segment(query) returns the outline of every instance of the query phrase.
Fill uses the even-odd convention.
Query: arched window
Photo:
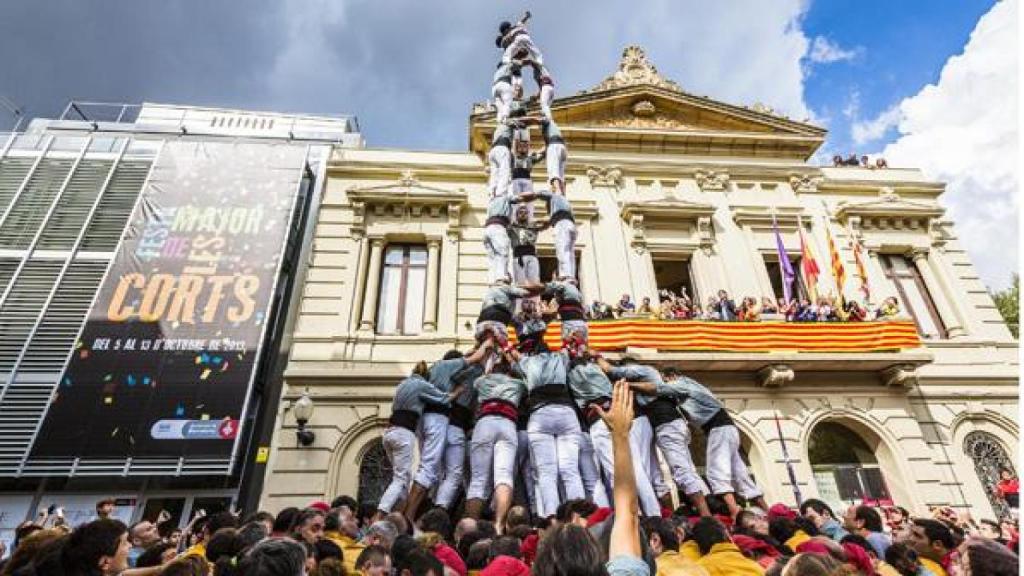
[[[371,441],[363,454],[359,470],[358,502],[376,505],[379,501],[391,480],[392,474],[392,467],[384,449],[382,439],[378,438]]]
[[[999,517],[1009,516],[1009,510],[1005,501],[996,496],[994,488],[1000,479],[1000,470],[1005,468],[1017,475],[1010,459],[998,441],[988,433],[980,431],[973,431],[967,435],[964,441],[964,451],[973,461],[975,470],[995,511]]]
[[[851,504],[869,503],[891,505],[892,501],[873,449],[858,433],[837,422],[823,422],[816,425],[810,436],[808,446],[808,458],[813,471],[820,498],[839,510]]]

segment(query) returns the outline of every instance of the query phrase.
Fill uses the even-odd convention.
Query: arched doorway
[[[878,505],[892,505],[892,499],[874,449],[861,435],[844,425],[833,421],[818,423],[811,432],[808,443],[808,460],[812,469],[820,498],[837,510],[841,510],[852,504],[868,503]]]
[[[391,480],[392,474],[392,467],[384,449],[381,438],[376,438],[368,443],[362,454],[359,467],[358,501],[376,506]]]
[[[963,448],[964,452],[973,462],[975,471],[994,510],[999,517],[1009,517],[1009,510],[1005,502],[996,496],[994,489],[1000,478],[1000,471],[1005,468],[1016,474],[1012,461],[996,438],[986,432],[978,431],[972,431],[965,437]]]

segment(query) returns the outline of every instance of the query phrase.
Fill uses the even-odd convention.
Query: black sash
[[[413,432],[416,430],[420,416],[416,412],[409,410],[395,410],[389,418],[389,423],[394,426],[402,427]]]

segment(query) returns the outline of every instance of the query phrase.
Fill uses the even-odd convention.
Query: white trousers
[[[516,284],[521,284],[527,281],[535,283],[540,281],[539,259],[534,255],[527,255],[519,257],[512,256],[513,270],[513,278]]]
[[[561,479],[566,499],[583,499],[585,495],[579,469],[579,437],[581,430],[575,412],[571,407],[562,405],[546,405],[533,412],[529,417],[528,430],[531,461],[535,471],[540,493],[538,512],[543,517],[554,515],[560,502],[559,491],[559,479]]]
[[[699,492],[706,495],[709,491],[707,486],[696,470],[689,448],[691,437],[689,429],[686,423],[682,418],[659,425],[655,431],[655,439],[668,465],[677,486],[687,495]]]
[[[664,496],[670,493],[670,487],[665,481],[657,454],[657,447],[654,438],[652,428],[652,442],[649,448],[650,453],[648,460],[649,465],[648,474],[651,481],[652,487],[659,500]]]
[[[448,417],[443,414],[425,412],[421,417],[418,433],[420,445],[420,458],[419,465],[415,478],[415,482],[428,490],[434,487],[441,477],[442,464],[444,457],[448,423]]]
[[[484,245],[488,262],[488,283],[492,284],[502,279],[509,279],[510,241],[506,227],[498,223],[485,226],[484,233]]]
[[[542,55],[528,34],[522,32],[514,39],[504,51],[502,61],[509,64],[520,51],[525,50],[528,52],[528,57],[539,65],[543,66],[543,59]]]
[[[545,161],[546,165],[547,178],[549,182],[555,179],[561,180],[564,187],[565,181],[565,169],[567,158],[567,150],[565,145],[557,142],[547,145]]]
[[[507,120],[513,99],[513,87],[511,83],[507,82],[499,82],[492,85],[492,96],[494,100],[497,112],[497,121],[500,125]]]
[[[393,475],[390,483],[381,498],[378,509],[384,512],[391,512],[397,503],[405,497],[412,479],[413,456],[416,439],[412,431],[396,426],[391,426],[385,432],[382,439],[382,443],[393,470]]]
[[[649,421],[644,417],[634,419],[630,432],[630,443],[634,473],[641,510],[645,516],[660,516],[660,504],[649,477],[651,432]],[[595,453],[603,471],[607,485],[614,487],[614,463],[612,442],[610,431],[603,420],[598,420],[589,429]]]
[[[590,499],[599,507],[606,507],[610,506],[608,495],[604,484],[590,435],[586,432],[580,432],[580,455],[579,459],[580,473],[586,495]]]
[[[538,514],[537,505],[540,499],[537,489],[534,473],[535,472],[530,460],[529,453],[530,449],[528,432],[525,430],[517,430],[517,437],[516,476],[522,478],[524,491],[529,502],[529,508],[533,514]]]
[[[554,89],[553,85],[545,83],[540,87],[539,102],[543,116],[550,122],[552,120],[551,113],[551,104],[554,98]]]
[[[707,436],[707,446],[706,471],[711,490],[713,494],[737,493],[747,500],[763,495],[750,476],[749,471],[740,454],[740,442],[738,429],[733,425],[714,427]]]
[[[466,440],[465,431],[460,427],[448,424],[443,463],[444,467],[444,476],[438,488],[434,502],[438,506],[448,509],[453,503],[463,483],[466,453]]]
[[[558,266],[558,272],[560,279],[574,279],[576,275],[575,244],[577,233],[576,227],[574,222],[567,219],[557,221],[554,227],[554,242],[556,255]]]
[[[488,186],[490,197],[501,195],[508,194],[511,181],[511,152],[508,146],[492,146],[488,154],[489,168],[490,166]]]
[[[468,499],[489,499],[493,489],[502,484],[514,489],[514,471],[518,446],[518,437],[515,423],[501,416],[489,415],[481,418],[475,424],[470,445],[470,469],[471,477],[467,494]]]

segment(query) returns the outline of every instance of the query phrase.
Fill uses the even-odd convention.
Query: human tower
[[[488,209],[483,241],[488,261],[488,281],[475,331],[476,346],[468,355],[454,349],[430,366],[422,360],[397,387],[383,444],[393,468],[393,478],[378,504],[379,518],[397,510],[414,520],[429,495],[435,505],[451,511],[465,486],[464,515],[478,519],[491,509],[500,531],[513,501],[513,488],[521,482],[529,508],[539,517],[550,518],[564,501],[585,500],[607,507],[614,473],[611,433],[601,414],[610,407],[613,381],[626,381],[636,394],[636,415],[630,431],[631,454],[641,513],[656,517],[671,500],[655,451],[660,448],[679,490],[699,514],[709,514],[705,494],[720,494],[733,513],[740,511],[734,494],[765,505],[739,454],[739,433],[721,402],[704,386],[672,369],[659,370],[623,359],[614,365],[589,348],[582,295],[576,282],[575,223],[565,186],[566,145],[551,113],[555,83],[527,29],[528,13],[516,23],[502,22],[496,44],[503,51],[491,84],[497,123],[489,152]],[[538,232],[552,228],[558,265],[556,277],[542,284],[535,245]],[[689,450],[689,422],[707,436],[707,485],[696,471]],[[537,83],[540,115],[530,115],[523,94],[522,71],[529,66]],[[550,351],[544,341],[547,319],[561,322],[561,350]],[[548,190],[534,190],[531,176],[534,164],[546,159]],[[534,218],[533,203],[539,199],[547,204],[547,219],[541,223]],[[539,127],[544,148],[531,153],[531,131]],[[509,327],[516,329],[517,345],[508,342]],[[421,456],[414,475],[414,452]],[[466,480],[467,443],[469,472]]]

